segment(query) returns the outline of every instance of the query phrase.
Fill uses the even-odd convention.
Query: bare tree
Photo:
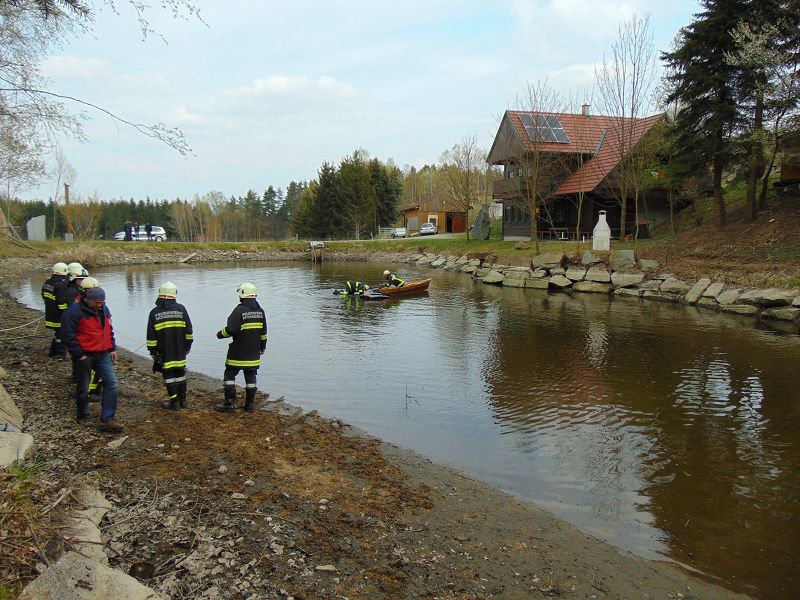
[[[774,163],[777,152],[780,127],[785,116],[795,110],[800,102],[800,66],[797,55],[798,48],[782,42],[786,31],[792,28],[784,20],[777,23],[760,22],[755,25],[742,21],[731,34],[737,48],[736,52],[726,54],[727,62],[749,73],[754,73],[751,128],[748,134],[749,156],[748,183],[746,197],[750,221],[755,221],[758,209],[766,208],[767,179]],[[761,193],[757,196],[758,179],[763,179]],[[767,163],[764,155],[770,145],[771,157]],[[765,129],[764,121],[771,122],[772,131]]]
[[[549,205],[556,188],[555,181],[563,171],[563,157],[550,148],[551,143],[545,131],[548,127],[543,119],[552,114],[563,111],[563,99],[544,79],[533,84],[528,83],[524,91],[516,100],[517,109],[530,113],[530,124],[522,123],[526,132],[526,139],[520,139],[518,126],[507,126],[501,134],[510,155],[510,163],[508,168],[516,169],[519,186],[516,202],[530,215],[530,237],[535,247],[535,251],[539,253],[539,239],[538,222],[540,215],[553,226]]]
[[[476,134],[472,134],[463,138],[450,149],[443,152],[440,156],[441,169],[445,172],[450,197],[459,211],[465,212],[467,221],[466,238],[469,241],[469,213],[473,204],[480,196],[481,172],[486,162],[486,151],[478,146]]]
[[[606,115],[618,117],[617,124],[609,133],[614,141],[617,152],[618,166],[615,170],[617,198],[621,208],[620,225],[620,240],[625,238],[629,195],[633,190],[638,212],[638,191],[635,174],[636,165],[631,153],[637,140],[636,129],[636,120],[643,117],[650,101],[656,73],[656,54],[653,45],[649,14],[642,17],[635,15],[620,25],[617,39],[612,45],[610,58],[604,58],[603,62],[596,70],[597,89],[602,110]],[[636,226],[638,233],[638,218]]]
[[[97,228],[102,211],[102,206],[100,202],[99,197],[96,192],[84,201],[79,195],[75,195],[75,201],[70,208],[70,219],[75,237],[79,240],[89,240],[94,238],[97,232]]]
[[[53,215],[51,233],[51,238],[55,238],[55,234],[57,222],[57,215],[58,199],[62,192],[64,184],[74,184],[77,173],[73,166],[68,161],[62,149],[58,146],[55,156],[55,162],[52,171],[55,187],[53,197]]]
[[[181,130],[161,123],[150,125],[133,122],[107,109],[83,99],[58,93],[48,87],[48,82],[41,73],[41,65],[53,49],[73,35],[87,32],[93,25],[94,7],[79,0],[0,0],[0,154],[15,154],[12,169],[8,160],[0,161],[6,165],[0,172],[0,179],[20,188],[39,182],[45,173],[41,166],[41,156],[52,147],[58,136],[68,136],[73,139],[84,139],[82,121],[86,118],[85,109],[101,112],[147,136],[166,144],[181,154],[189,153],[190,149]],[[187,14],[199,17],[198,10],[191,0],[161,0],[160,5],[175,16]],[[136,13],[143,36],[154,33],[146,17],[150,4],[138,0],[128,0]],[[101,5],[115,11],[114,0],[103,0]],[[77,113],[69,112],[67,104],[79,106]],[[12,178],[17,182],[9,183]]]

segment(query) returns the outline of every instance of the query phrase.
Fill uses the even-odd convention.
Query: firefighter
[[[66,263],[58,262],[52,266],[52,274],[44,283],[41,289],[41,293],[45,306],[45,327],[54,331],[54,336],[51,342],[49,353],[49,357],[64,357],[67,353],[60,339],[61,317],[67,306],[64,296],[64,289],[68,282],[68,269]]]
[[[257,287],[250,282],[241,283],[237,291],[241,302],[232,312],[228,318],[226,326],[216,334],[218,339],[233,338],[228,348],[223,379],[224,399],[222,403],[215,405],[215,409],[224,412],[234,411],[236,407],[236,399],[235,378],[240,370],[244,371],[245,384],[245,399],[244,410],[249,411],[254,410],[254,401],[257,390],[257,371],[260,365],[260,357],[265,351],[267,340],[267,323],[264,311],[257,301]]]
[[[67,267],[69,274],[69,282],[64,289],[64,297],[67,308],[72,304],[78,301],[83,292],[81,285],[84,278],[88,276],[88,273],[79,262],[72,262]]]
[[[177,290],[175,283],[167,282],[160,286],[154,308],[150,311],[147,326],[146,341],[147,347],[153,360],[153,372],[161,371],[169,401],[162,403],[162,407],[173,410],[187,407],[186,392],[187,387],[186,368],[186,356],[190,352],[193,340],[193,327],[187,311],[184,306],[176,302]]]
[[[388,270],[385,270],[383,273],[386,279],[388,287],[404,287],[405,281],[397,277]]]
[[[335,290],[335,293],[342,295],[362,295],[365,291],[369,289],[369,285],[365,283],[357,281],[349,280],[345,283],[345,288],[340,290]]]

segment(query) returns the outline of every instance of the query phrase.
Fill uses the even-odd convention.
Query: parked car
[[[151,225],[151,240],[156,242],[166,241],[167,237],[166,231],[163,227],[155,225]],[[132,241],[148,241],[146,230],[146,225],[139,225],[138,230],[138,234],[136,231],[132,231]],[[125,232],[121,231],[116,233],[114,237],[116,241],[125,241]]]
[[[434,223],[429,222],[423,223],[420,227],[420,235],[433,235],[438,233],[438,228]]]
[[[391,234],[391,238],[406,238],[407,236],[407,232],[405,227],[397,227],[393,229]]]

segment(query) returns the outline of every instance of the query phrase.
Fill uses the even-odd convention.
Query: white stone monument
[[[26,225],[27,233],[27,239],[31,241],[47,241],[46,228],[46,215],[41,215],[27,221]]]
[[[598,251],[610,251],[610,239],[611,233],[610,228],[606,220],[606,211],[601,210],[599,213],[598,221],[593,231],[593,250]]]

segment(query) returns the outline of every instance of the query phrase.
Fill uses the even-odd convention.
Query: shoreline
[[[180,597],[189,590],[216,589],[217,597],[378,598],[531,598],[558,595],[571,598],[674,598],[689,594],[705,598],[743,597],[695,577],[671,563],[636,558],[598,540],[533,505],[464,474],[377,439],[340,422],[271,399],[257,414],[222,415],[211,410],[222,389],[218,379],[190,372],[190,409],[174,413],[157,408],[164,394],[160,379],[150,373],[148,360],[125,350],[117,369],[120,386],[120,417],[126,422],[125,443],[111,452],[106,446],[113,438],[73,423],[72,387],[61,382],[69,363],[44,360],[50,332],[40,331],[32,337],[19,336],[16,346],[0,359],[8,374],[3,382],[23,413],[26,427],[37,438],[32,454],[56,492],[66,486],[64,468],[73,477],[95,477],[114,505],[103,531],[113,565],[134,573],[165,597]],[[5,292],[0,305],[5,324],[28,322],[38,312],[20,305]],[[3,271],[2,289],[27,269],[50,264],[41,258],[19,261]],[[54,513],[68,509],[66,501]]]

